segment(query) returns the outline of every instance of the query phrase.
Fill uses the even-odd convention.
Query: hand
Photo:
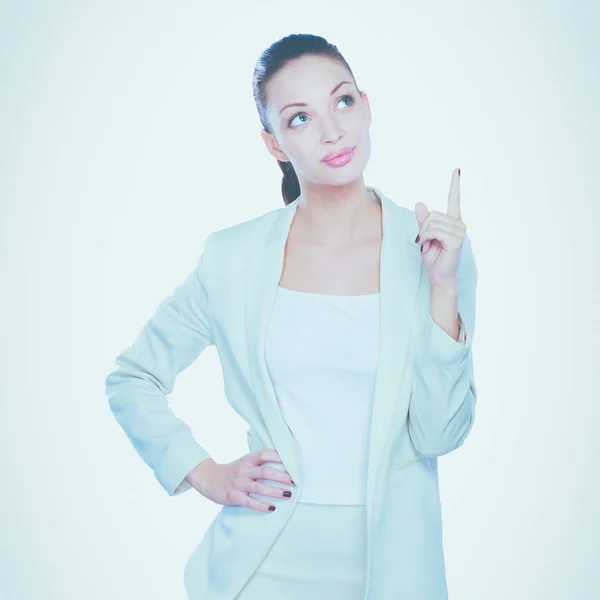
[[[249,496],[249,492],[280,498],[288,498],[282,494],[289,490],[257,482],[256,479],[266,479],[294,485],[288,472],[271,467],[261,466],[265,462],[282,462],[278,452],[274,449],[263,449],[253,453],[247,454],[232,462],[224,464],[217,463],[211,458],[203,460],[185,478],[191,486],[204,496],[220,505],[240,505],[264,512],[269,512],[270,503],[261,502]]]
[[[456,274],[462,245],[466,230],[466,226],[461,219],[460,208],[460,169],[453,170],[448,200],[448,205],[446,213],[435,211],[430,212],[423,203],[416,203],[415,208],[415,213],[419,226],[419,236],[416,242],[422,244],[421,256],[429,277],[430,286],[455,288],[456,284]]]

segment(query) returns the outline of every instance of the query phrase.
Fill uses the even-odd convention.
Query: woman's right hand
[[[247,454],[232,462],[223,464],[215,462],[212,458],[205,459],[186,475],[185,480],[203,496],[221,505],[240,505],[260,511],[266,512],[275,510],[275,506],[250,497],[249,492],[279,498],[287,498],[291,496],[291,491],[259,482],[255,479],[266,479],[294,485],[289,473],[272,467],[263,466],[263,462],[282,462],[278,452],[274,449],[262,449],[255,452]]]

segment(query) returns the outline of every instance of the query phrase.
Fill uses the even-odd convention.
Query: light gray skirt
[[[324,600],[363,600],[366,589],[366,505],[318,504],[299,501],[284,528],[267,555],[256,571],[237,596],[236,600]]]

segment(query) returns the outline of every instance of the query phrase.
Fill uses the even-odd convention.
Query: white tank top
[[[363,295],[347,296],[296,291],[278,286],[275,303],[268,329],[265,352],[268,371],[282,415],[299,445],[305,478],[301,501],[326,504],[365,504],[370,425],[379,347],[379,293]]]

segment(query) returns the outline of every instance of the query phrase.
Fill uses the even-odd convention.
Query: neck
[[[343,186],[323,185],[301,185],[301,194],[297,201],[298,205],[295,218],[310,236],[332,246],[340,246],[372,237],[376,234],[381,235],[381,205],[374,192],[369,192],[362,178]]]

